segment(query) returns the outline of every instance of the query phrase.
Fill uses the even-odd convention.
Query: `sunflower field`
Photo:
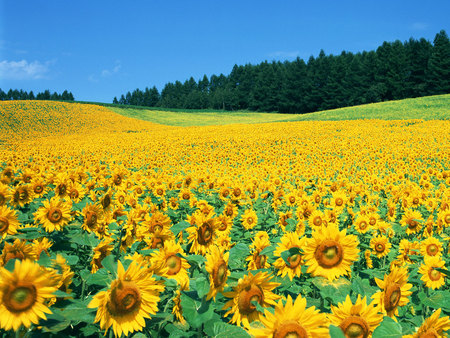
[[[445,337],[450,328],[449,247],[450,235],[450,120],[389,120],[312,121],[192,127],[165,126],[121,116],[101,106],[37,101],[0,102],[0,335],[27,337],[39,336],[72,337],[79,336],[232,337]]]

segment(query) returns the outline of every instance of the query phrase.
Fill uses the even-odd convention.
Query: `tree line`
[[[56,92],[51,93],[48,89],[43,92],[40,92],[35,95],[32,90],[29,92],[21,90],[14,89],[9,89],[8,92],[4,92],[0,87],[0,100],[4,101],[5,100],[41,100],[70,101],[74,101],[74,97],[72,93],[65,90],[61,95]]]
[[[436,34],[433,43],[423,38],[418,40],[411,38],[407,41],[385,42],[375,50],[353,53],[344,51],[339,55],[326,55],[322,49],[317,57],[311,56],[306,63],[301,57],[291,61],[265,61],[259,64],[234,65],[229,75],[221,75],[205,76],[197,81],[193,77],[183,82],[178,81],[166,83],[160,94],[156,87],[135,90],[114,98],[112,102],[118,104],[168,108],[242,110],[289,113],[303,113],[376,102],[439,94],[450,93],[450,41],[446,32],[443,30]]]

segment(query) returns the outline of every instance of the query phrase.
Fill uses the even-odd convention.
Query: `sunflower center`
[[[109,307],[108,308],[111,314],[116,315],[123,315],[132,312],[137,309],[138,309],[141,303],[141,294],[139,289],[133,282],[123,281],[119,281],[118,285],[111,291],[110,302],[108,303]]]
[[[286,321],[279,325],[273,335],[274,338],[304,338],[308,337],[307,331],[296,321],[290,320],[291,321]]]
[[[5,231],[9,228],[9,222],[7,218],[2,216],[0,216],[0,233],[4,232]]]
[[[233,191],[234,196],[236,197],[240,196],[241,192],[240,188],[235,188]]]
[[[429,277],[432,281],[436,281],[440,279],[441,277],[441,272],[437,271],[436,269],[432,268],[429,272]]]
[[[153,249],[158,248],[162,248],[164,244],[164,243],[163,239],[162,239],[158,237],[154,237],[152,241],[152,243],[151,248]]]
[[[314,216],[313,224],[318,227],[322,224],[322,218],[320,216],[316,216],[315,218]]]
[[[181,258],[175,255],[170,255],[166,260],[166,264],[169,270],[168,269],[168,274],[171,275],[173,275],[179,272],[181,268],[182,265]]]
[[[72,189],[69,194],[71,198],[75,199],[79,197],[79,193],[78,190],[74,189]]]
[[[60,209],[58,208],[53,207],[48,211],[47,216],[48,220],[53,223],[58,223],[62,218],[62,213]]]
[[[211,241],[212,237],[212,232],[210,226],[206,223],[204,223],[200,228],[198,231],[198,243],[202,245],[205,245]]]
[[[361,221],[360,224],[360,229],[362,230],[366,229],[368,225],[365,221]]]
[[[222,220],[220,224],[220,227],[217,229],[220,231],[225,231],[227,228],[228,227],[227,222],[226,220]]]
[[[8,310],[12,312],[17,313],[25,311],[32,307],[35,304],[37,297],[36,287],[34,285],[30,284],[19,283],[19,285],[11,286],[9,288],[4,294],[3,298],[3,302]]]
[[[247,222],[248,224],[252,224],[254,221],[252,217],[248,217],[250,218],[247,218]]]
[[[373,226],[375,225],[377,220],[375,219],[377,218],[371,217],[369,221],[369,224]]]
[[[159,188],[158,190],[157,188],[157,195],[162,196],[164,192],[163,189]]]
[[[108,207],[111,203],[111,198],[109,194],[106,194],[101,203],[103,208],[105,209],[108,208]]]
[[[400,287],[396,284],[391,284],[387,286],[384,297],[385,309],[389,312],[394,310],[398,305],[401,298],[401,291]]]
[[[444,219],[447,224],[450,224],[450,214],[446,215]]]
[[[34,192],[38,194],[42,192],[43,192],[44,189],[42,185],[41,184],[37,184],[34,188]]]
[[[418,226],[418,222],[412,219],[410,219],[409,221],[408,219],[407,225],[408,223],[408,228],[410,229],[414,229]]]
[[[366,338],[369,336],[370,330],[368,323],[362,318],[358,316],[351,316],[346,318],[339,326],[344,333],[346,337],[351,338]]]
[[[0,193],[0,205],[3,205],[6,199],[4,195],[2,194],[4,193]]]
[[[255,264],[258,269],[260,269],[264,268],[266,262],[267,256],[265,255],[260,255],[257,253],[256,252],[256,257],[254,258],[255,260]]]
[[[120,185],[122,181],[122,177],[121,179],[120,175],[117,175],[114,180],[115,185]]]
[[[57,189],[58,195],[64,195],[66,192],[67,188],[65,184],[60,184]]]
[[[289,198],[289,202],[292,204],[296,203],[295,202],[295,197],[294,196],[290,196]]]
[[[296,268],[301,262],[301,255],[299,254],[294,254],[287,258],[287,260],[289,263],[288,267],[292,269]]]
[[[124,204],[125,200],[125,198],[122,194],[121,197],[120,195],[118,199],[121,204]]]
[[[217,287],[221,286],[226,280],[227,275],[227,271],[228,271],[226,263],[223,261],[221,261],[217,268],[214,269],[213,274],[213,278],[214,286]]]
[[[385,245],[382,243],[377,243],[375,246],[375,250],[379,253],[380,253],[384,252],[385,248]]]
[[[334,267],[338,265],[342,262],[343,256],[343,250],[342,245],[335,241],[336,240],[327,239],[318,246],[315,252],[315,257],[319,265],[324,268],[329,269]]]
[[[247,315],[251,313],[256,310],[256,306],[252,304],[252,301],[255,301],[262,305],[264,300],[264,296],[262,291],[260,287],[252,284],[248,286],[241,291],[239,295],[238,302],[238,306],[239,310],[242,314]]]
[[[314,201],[315,199],[315,203],[320,203],[321,199],[322,198],[318,195],[316,195]]]
[[[438,246],[435,244],[431,244],[427,246],[426,250],[428,255],[433,256],[434,256],[438,253],[439,249],[438,251]]]
[[[342,206],[343,204],[343,199],[339,197],[337,199],[336,197],[335,204],[338,206]]]
[[[92,211],[88,211],[86,214],[86,224],[90,227],[92,227],[96,225],[97,221],[97,215],[96,213]]]
[[[222,196],[225,197],[227,197],[229,194],[230,193],[229,190],[225,190],[222,192]]]

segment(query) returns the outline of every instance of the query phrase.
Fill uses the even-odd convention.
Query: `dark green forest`
[[[435,37],[433,43],[423,38],[418,40],[411,38],[407,41],[385,42],[375,50],[353,53],[344,51],[339,55],[326,55],[322,49],[317,57],[311,56],[306,63],[301,57],[291,61],[265,61],[259,64],[235,65],[229,74],[205,76],[197,81],[192,77],[184,82],[167,83],[160,93],[156,87],[135,90],[114,98],[113,103],[127,105],[187,109],[250,110],[254,111],[290,113],[303,113],[383,101],[450,93],[450,42],[447,34],[443,29]]]
[[[45,92],[40,92],[35,95],[32,90],[29,92],[21,90],[15,89],[9,89],[8,92],[4,92],[0,87],[0,100],[46,100],[69,101],[74,101],[74,97],[72,93],[66,90],[61,94],[55,93],[57,92],[52,93],[48,90],[43,91]]]

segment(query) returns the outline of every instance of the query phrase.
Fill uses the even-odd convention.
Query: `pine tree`
[[[428,65],[428,94],[431,95],[449,93],[450,91],[450,42],[447,33],[442,29],[435,37],[431,54]]]

